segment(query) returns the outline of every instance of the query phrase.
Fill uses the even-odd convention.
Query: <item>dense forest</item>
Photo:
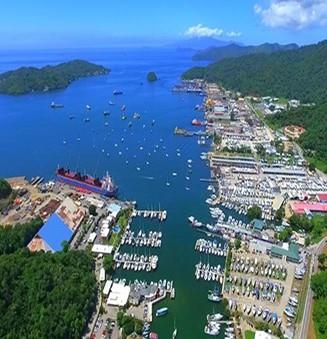
[[[303,126],[307,131],[303,134],[302,134],[299,140],[300,145],[304,148],[307,155],[320,159],[326,163],[327,161],[327,103],[325,103],[311,108],[305,107],[290,110],[286,112],[277,114],[269,118],[268,121],[269,122],[276,127],[282,127],[286,125],[293,124]]]
[[[225,59],[202,68],[196,67],[184,73],[182,77],[186,79],[203,78],[209,81],[222,84],[226,88],[240,92],[246,95],[285,97],[291,99],[298,99],[304,102],[312,102],[319,103],[327,101],[327,40],[320,43],[303,47],[293,50],[273,53],[269,55],[265,54],[255,54],[234,58]]]
[[[0,291],[1,298],[0,303],[0,338],[80,338],[96,302],[96,284],[93,272],[93,261],[88,253],[77,251],[54,253],[29,253],[26,249],[12,254],[0,256],[0,274],[1,278]]]
[[[5,254],[9,254],[27,246],[34,236],[39,230],[44,222],[39,218],[37,218],[24,224],[18,224],[13,227],[5,227],[0,225],[0,255]]]
[[[34,92],[39,92],[48,91],[65,88],[73,81],[83,77],[93,76],[106,74],[109,70],[102,66],[81,60],[74,60],[69,62],[63,63],[53,66],[46,66],[42,68],[28,67],[22,67],[16,70],[7,72],[0,74],[0,93],[16,95]]]
[[[9,183],[5,180],[0,178],[0,199],[2,199],[6,198],[11,194],[12,190],[12,189]]]
[[[216,47],[210,47],[206,49],[198,51],[193,57],[193,60],[199,61],[201,60],[218,61],[222,60],[226,58],[231,58],[238,57],[246,55],[263,53],[264,54],[269,54],[281,51],[297,49],[299,45],[293,44],[281,45],[277,43],[272,44],[268,43],[266,43],[256,46],[245,46],[234,44],[230,44],[226,46]]]
[[[62,252],[53,254],[48,252],[30,253],[25,247],[40,227],[42,223],[39,218],[28,223],[8,228],[0,227],[0,275],[1,279],[0,290],[0,338],[80,338],[96,303],[96,282],[94,274],[94,263],[92,258],[87,252],[75,251]]]

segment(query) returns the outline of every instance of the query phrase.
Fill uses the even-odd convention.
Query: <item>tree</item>
[[[234,244],[236,250],[240,249],[241,247],[241,240],[238,238],[236,238]]]
[[[95,216],[97,215],[96,206],[92,204],[89,206],[89,214]]]
[[[327,267],[326,268],[327,255],[324,253],[323,253],[318,256],[319,268],[321,270],[325,270]]]
[[[285,216],[285,210],[283,206],[281,207],[276,211],[275,216],[275,221],[278,223],[280,223],[283,219]]]
[[[60,339],[73,338],[81,338],[85,328],[95,307],[96,301],[96,281],[94,273],[94,264],[92,256],[86,252],[80,251],[74,251],[51,253],[38,252],[33,254],[26,250],[22,250],[14,253],[0,256],[0,274],[1,278],[0,291],[2,297],[0,305],[0,338],[22,338],[26,337],[41,338],[56,338]]]
[[[247,216],[250,221],[252,221],[254,219],[260,219],[262,215],[262,211],[260,207],[256,205],[253,206],[248,209]]]
[[[309,165],[309,169],[311,172],[315,172],[315,170],[316,168],[314,163],[310,162]]]
[[[114,259],[113,261],[113,256],[111,254],[104,256],[103,266],[106,272],[111,273],[113,269]]]
[[[217,146],[221,144],[221,140],[222,140],[221,136],[215,132],[214,135],[213,140],[215,145],[217,145]]]
[[[279,233],[278,238],[280,241],[284,242],[286,241],[291,237],[292,233],[292,229],[288,227],[286,227],[283,231]]]
[[[9,197],[10,193],[11,195],[12,189],[9,183],[4,179],[1,179],[0,177],[0,199],[4,199],[8,197]]]

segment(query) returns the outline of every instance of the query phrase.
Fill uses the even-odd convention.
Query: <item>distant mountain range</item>
[[[266,43],[256,46],[242,46],[238,44],[233,43],[226,45],[206,48],[206,49],[198,51],[193,57],[193,60],[200,60],[219,61],[225,59],[225,58],[238,57],[251,54],[257,54],[261,53],[266,54],[270,54],[275,52],[298,49],[300,47],[296,44],[291,44],[283,45],[276,43]]]
[[[170,44],[165,47],[167,47],[185,50],[191,50],[198,51],[204,49],[206,49],[212,47],[220,47],[227,46],[233,44],[237,45],[235,42],[231,41],[224,41],[209,37],[200,37],[198,38],[182,39]]]
[[[262,96],[267,95],[298,99],[304,102],[318,102],[327,101],[327,40],[316,44],[310,45],[295,49],[277,52],[269,54],[254,54],[242,56],[235,58],[227,58],[212,64],[206,67],[196,67],[183,74],[183,78],[204,78],[209,81],[214,82],[221,83],[227,88],[247,94]]]

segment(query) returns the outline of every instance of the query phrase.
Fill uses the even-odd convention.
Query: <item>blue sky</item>
[[[149,0],[43,0],[1,0],[0,23],[0,49],[8,48],[87,47],[107,47],[121,45],[160,45],[179,39],[200,36],[210,36],[224,40],[234,40],[249,44],[255,44],[265,42],[278,42],[283,43],[294,42],[305,44],[319,41],[327,38],[327,0],[196,0],[165,0],[161,1]]]

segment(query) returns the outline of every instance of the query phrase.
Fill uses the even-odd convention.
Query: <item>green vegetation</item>
[[[249,320],[253,325],[256,330],[262,331],[269,332],[274,335],[280,338],[283,338],[283,336],[280,328],[266,322],[260,321],[258,321],[254,318],[253,317],[249,318]]]
[[[269,55],[265,54],[254,54],[235,58],[225,59],[203,68],[199,67],[194,68],[184,73],[182,77],[186,79],[203,78],[208,81],[223,84],[226,88],[243,93],[245,95],[284,97],[294,99],[298,99],[304,102],[314,102],[319,103],[327,101],[327,40],[320,43],[303,47],[293,50],[274,53]]]
[[[5,227],[0,225],[0,255],[13,253],[22,248],[26,247],[31,240],[41,227],[43,223],[39,217],[33,220],[24,224],[18,224],[13,227]]]
[[[91,204],[88,209],[89,210],[89,214],[95,216],[97,215],[96,206]]]
[[[193,60],[208,60],[216,62],[228,58],[233,58],[253,54],[258,54],[262,53],[265,54],[269,54],[281,51],[297,49],[299,47],[295,44],[282,45],[275,43],[276,44],[265,43],[257,46],[241,46],[234,44],[230,44],[226,46],[216,47],[210,47],[206,49],[198,51],[193,57]]]
[[[112,273],[113,269],[114,260],[113,259],[113,255],[109,254],[111,255],[106,255],[104,258],[103,262],[103,266],[107,274],[108,272],[108,274]]]
[[[149,82],[153,82],[158,80],[157,76],[155,72],[149,72],[147,75],[147,79]]]
[[[255,337],[255,332],[248,330],[246,331],[245,332],[245,339],[254,339]]]
[[[277,223],[281,223],[283,219],[285,216],[285,209],[283,206],[281,207],[276,211],[275,216],[275,220]]]
[[[256,205],[254,206],[253,206],[248,209],[247,216],[250,221],[252,221],[254,219],[260,219],[262,215],[262,211],[260,207]]]
[[[278,239],[283,242],[287,241],[291,236],[292,234],[292,229],[288,227],[285,227],[283,231],[278,234]]]
[[[29,253],[26,249],[12,254],[0,256],[0,274],[1,278],[0,291],[1,298],[0,307],[1,316],[0,323],[0,338],[80,338],[95,305],[96,297],[96,283],[93,271],[93,259],[84,252],[75,251],[56,253]]]
[[[236,238],[234,244],[235,249],[237,250],[241,248],[241,240],[238,238]]]
[[[310,275],[309,270],[307,270],[302,281],[300,292],[298,299],[299,300],[298,307],[296,315],[296,323],[300,323],[302,321],[303,317],[306,299],[307,294],[310,282]],[[312,258],[309,255],[308,260],[307,267],[310,267]]]
[[[0,199],[5,199],[9,197],[12,191],[12,189],[9,183],[4,179],[1,179],[0,177]]]
[[[221,135],[220,135],[216,133],[214,133],[213,139],[214,143],[216,146],[220,145],[222,140]]]
[[[121,228],[119,233],[113,233],[110,238],[109,241],[109,245],[111,245],[115,248],[118,246],[121,240],[121,238],[124,233],[130,217],[132,212],[133,211],[129,208],[128,208],[119,212],[119,213],[117,216],[117,223],[120,227]]]
[[[326,257],[324,260],[324,266],[319,268],[322,270],[318,273],[312,276],[311,281],[311,287],[313,291],[315,299],[313,309],[313,318],[316,330],[317,338],[326,338],[327,334],[327,272],[325,262]]]
[[[298,231],[302,230],[309,234],[311,242],[315,243],[321,241],[322,237],[326,235],[327,229],[327,215],[315,215],[310,219],[305,215],[299,215],[295,214],[290,217],[289,222],[291,227],[293,231]]]
[[[327,133],[327,120],[326,116],[327,108],[327,102],[313,107],[302,107],[297,109],[293,109],[283,113],[277,114],[275,116],[269,117],[268,121],[276,128],[280,128],[287,125],[299,125],[304,127],[306,131],[301,136],[298,141],[301,146],[305,149],[305,155],[309,157],[309,162],[316,167],[326,171],[327,173],[327,143],[321,142],[325,137]],[[318,163],[320,159],[323,164]],[[321,165],[325,165],[322,168]]]
[[[143,322],[121,311],[117,313],[117,321],[119,328],[122,328],[123,339],[124,338],[133,333],[140,335],[142,334]]]
[[[109,70],[102,66],[93,64],[82,60],[76,60],[53,66],[46,66],[42,68],[28,67],[22,67],[16,70],[7,72],[0,74],[0,93],[14,95],[18,95],[33,92],[42,92],[66,88],[71,82],[83,77],[94,76],[107,74]]]

